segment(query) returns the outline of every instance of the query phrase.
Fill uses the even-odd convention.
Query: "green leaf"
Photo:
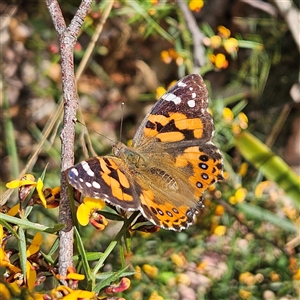
[[[26,241],[25,234],[24,230],[20,227],[18,231],[20,238],[19,240],[18,238],[18,245],[20,261],[20,265],[22,272],[24,275],[25,281],[26,279],[26,263],[27,259],[26,254]]]
[[[76,240],[76,245],[79,253],[81,257],[81,261],[83,264],[84,269],[87,277],[87,281],[90,282],[94,281],[93,276],[91,272],[86,254],[86,253],[82,240],[78,231],[76,227],[74,227],[74,231]]]
[[[101,252],[86,252],[86,257],[88,261],[93,261],[101,259],[103,257],[103,253]],[[76,256],[73,256],[73,260],[76,261],[78,261],[81,257],[78,256],[78,255],[74,255]]]
[[[300,209],[300,180],[296,173],[278,156],[275,155],[268,147],[255,137],[251,134],[247,132],[244,132],[237,136],[235,140],[236,146],[245,159],[251,163],[269,180],[276,182],[286,193],[293,201],[296,206]]]
[[[124,268],[114,273],[110,276],[107,278],[103,280],[98,284],[96,286],[93,291],[97,293],[101,291],[104,287],[109,286],[112,282],[116,281],[120,278],[126,276],[124,275],[127,268],[127,267]]]
[[[0,222],[1,224],[2,220],[19,226],[26,229],[33,229],[38,231],[50,233],[54,233],[59,231],[65,227],[65,225],[63,224],[57,224],[52,227],[42,225],[38,223],[34,223],[27,220],[14,217],[10,216],[6,214],[0,213]]]
[[[285,219],[267,210],[260,207],[259,207],[245,203],[242,203],[237,205],[238,209],[247,215],[254,217],[256,220],[260,220],[272,223],[277,226],[283,229],[283,230],[296,233],[297,231],[295,226],[292,222],[287,219]]]

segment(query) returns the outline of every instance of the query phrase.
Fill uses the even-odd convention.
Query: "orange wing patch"
[[[101,171],[101,176],[104,182],[111,188],[112,194],[114,197],[121,201],[132,201],[134,200],[132,196],[123,192],[123,188],[129,188],[130,184],[126,176],[122,171],[118,169],[118,167],[113,160],[110,159],[109,162],[110,162],[110,166],[111,168],[115,168],[117,178],[112,177],[112,173],[111,171],[106,164],[104,160],[100,160],[101,167],[103,171],[102,173]]]
[[[158,133],[156,137],[160,139],[161,142],[178,142],[184,140],[185,137],[183,133],[179,132],[166,132],[162,133]]]

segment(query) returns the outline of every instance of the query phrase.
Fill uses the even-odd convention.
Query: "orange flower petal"
[[[14,188],[18,188],[22,186],[29,185],[37,186],[36,185],[38,184],[34,181],[28,180],[15,180],[8,182],[6,185],[6,187],[11,189]]]
[[[40,199],[42,203],[45,208],[47,207],[47,205],[44,193],[43,192],[43,182],[41,178],[39,178],[37,182],[37,188],[36,188]]]
[[[34,237],[31,244],[28,248],[26,252],[26,256],[29,257],[39,251],[41,245],[43,241],[42,236],[42,235],[39,231]]]
[[[33,290],[34,286],[35,286],[36,278],[37,278],[36,271],[32,266],[28,260],[26,262],[26,273],[27,285],[29,290]]]
[[[10,209],[7,213],[8,215],[13,216],[14,216],[18,213],[20,208],[20,204],[19,203],[17,204]]]
[[[88,197],[85,197],[83,201],[85,205],[91,209],[98,210],[102,210],[105,206],[105,202],[103,200],[99,199],[92,198]]]

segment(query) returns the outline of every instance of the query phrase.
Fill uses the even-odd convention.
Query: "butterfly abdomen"
[[[172,176],[168,174],[164,171],[158,168],[153,167],[151,168],[150,169],[150,173],[156,177],[160,179],[156,181],[158,182],[158,184],[162,187],[160,188],[165,188],[169,190],[176,191],[178,190],[178,186],[176,181]]]

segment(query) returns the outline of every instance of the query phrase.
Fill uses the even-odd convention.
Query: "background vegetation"
[[[94,294],[79,294],[84,291],[100,291],[99,298],[120,297],[131,299],[298,299],[300,292],[299,210],[300,204],[299,175],[299,42],[294,40],[285,16],[273,2],[216,0],[186,2],[190,15],[184,13],[182,6],[172,1],[132,1],[115,1],[86,67],[78,82],[80,105],[79,118],[87,123],[89,134],[82,125],[77,125],[75,156],[76,162],[94,154],[105,155],[111,151],[110,142],[92,131],[95,130],[115,141],[119,140],[120,120],[124,115],[122,141],[129,141],[146,113],[170,83],[189,73],[198,72],[203,76],[210,92],[210,106],[216,129],[214,141],[224,155],[225,179],[205,193],[205,209],[194,226],[183,232],[178,233],[162,230],[150,233],[134,230],[128,231],[128,223],[108,206],[103,209],[101,223],[98,231],[90,225],[76,229],[74,269],[69,270],[70,277],[57,277],[57,247],[58,193],[55,187],[60,185],[60,142],[61,116],[57,119],[49,137],[42,141],[58,110],[62,92],[58,39],[44,1],[18,3],[4,2],[0,4],[2,61],[1,83],[2,95],[0,188],[2,192],[2,213],[0,221],[3,227],[0,259],[1,275],[0,297],[36,299],[66,299],[93,298]],[[94,1],[81,31],[75,50],[75,68],[79,67],[108,1]],[[36,187],[35,191],[22,190],[7,197],[5,183],[19,177],[31,156],[34,162],[25,172],[35,175],[36,180],[29,175],[25,178],[37,183],[28,184],[29,188]],[[80,1],[63,1],[60,5],[67,23],[71,20],[79,5]],[[45,194],[48,208],[43,208],[39,191]],[[38,156],[32,156],[37,147],[43,147]],[[11,210],[21,200],[21,209]],[[300,14],[295,2],[291,9]],[[41,178],[44,187],[39,187],[37,178]],[[60,286],[67,282],[70,289]]]

